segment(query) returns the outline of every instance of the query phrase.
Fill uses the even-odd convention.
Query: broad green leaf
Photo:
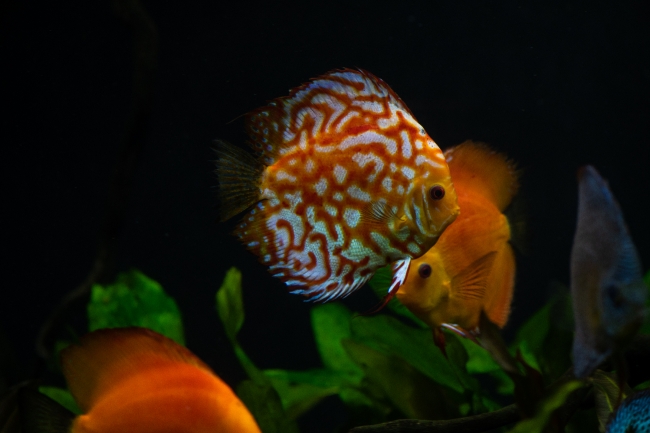
[[[180,312],[173,299],[166,294],[160,284],[136,270],[132,270],[128,272],[119,274],[115,282],[107,286],[96,284],[92,286],[91,299],[87,308],[90,331],[105,328],[136,326],[151,329],[170,338],[180,344],[185,344]]]
[[[241,272],[236,267],[231,267],[226,274],[220,288],[217,292],[216,297],[217,310],[225,329],[226,333],[230,340],[234,340],[244,321],[244,310],[243,306],[241,282],[242,278]]]
[[[71,412],[77,414],[83,413],[76,403],[70,392],[66,389],[59,388],[55,387],[41,386],[38,390],[43,394],[47,396],[61,405]]]
[[[583,382],[576,380],[571,380],[561,385],[556,389],[546,398],[541,401],[538,406],[534,417],[523,420],[516,424],[510,433],[539,433],[543,432],[550,418],[555,410],[562,406],[570,394],[577,389],[583,386]]]
[[[343,341],[343,345],[355,362],[361,366],[365,373],[364,386],[372,389],[371,393],[380,400],[386,398],[408,418],[421,419],[430,419],[451,418],[459,416],[457,406],[453,401],[458,401],[458,395],[450,396],[452,392],[436,385],[432,380],[411,366],[398,355],[386,355],[354,340],[348,339]]]
[[[527,363],[534,368],[541,371],[537,356],[542,353],[543,344],[549,332],[552,319],[552,302],[549,302],[537,311],[531,318],[527,320],[517,333],[515,340],[511,347],[513,352],[518,348],[521,352],[522,356]]]
[[[350,358],[341,343],[342,340],[351,337],[350,322],[352,314],[343,304],[337,303],[330,303],[317,306],[311,309],[311,319],[315,341],[322,360],[325,367],[334,371],[340,372],[344,372],[361,377],[361,370]]]
[[[376,271],[375,273],[368,283],[377,297],[381,300],[387,293],[392,280],[392,272],[390,266],[385,266]],[[428,329],[428,326],[418,318],[394,296],[385,307],[389,309],[401,316],[408,319],[416,325],[424,329]]]
[[[262,385],[250,380],[243,380],[237,387],[237,394],[253,415],[263,433],[299,433],[297,424],[285,414],[279,397],[274,388],[270,385]]]
[[[594,393],[594,398],[597,416],[599,423],[599,429],[601,433],[605,431],[605,427],[610,416],[616,406],[616,404],[626,398],[632,391],[626,383],[623,391],[619,388],[616,374],[612,373],[608,373],[597,369],[592,378]]]
[[[270,379],[271,383],[280,396],[283,408],[289,418],[295,419],[312,408],[324,398],[338,393],[342,387],[346,385],[346,380],[343,375],[324,369],[315,369],[306,371],[296,372],[281,370],[265,370],[264,373]]]
[[[436,382],[452,389],[459,393],[463,393],[463,387],[456,377],[450,364],[438,348],[433,344],[430,331],[422,329],[417,329],[404,324],[395,318],[384,315],[379,315],[372,317],[359,316],[352,319],[351,324],[353,339],[387,355],[398,355],[415,368]]]
[[[462,338],[458,338],[464,347],[469,358],[466,365],[467,372],[472,375],[483,374],[489,374],[496,382],[496,390],[499,394],[506,395],[511,395],[514,390],[514,384],[512,380],[499,366],[490,355],[489,352],[479,345],[468,339]]]

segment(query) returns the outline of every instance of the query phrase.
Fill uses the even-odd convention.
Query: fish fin
[[[407,258],[394,262],[391,267],[393,275],[390,286],[389,287],[387,293],[379,303],[369,311],[362,313],[362,315],[371,315],[380,311],[390,302],[406,279],[410,267],[411,259]]]
[[[496,278],[500,278],[500,283],[495,289],[494,297],[486,308],[486,314],[491,322],[492,322],[500,328],[504,327],[510,314],[510,308],[512,300],[515,278],[515,259],[512,247],[506,243],[493,265],[499,274]]]
[[[61,352],[62,369],[72,395],[83,412],[88,412],[100,395],[113,385],[126,377],[138,374],[151,365],[188,364],[213,374],[211,369],[187,349],[167,337],[145,328],[131,327],[127,328],[102,329],[87,334],[81,338],[78,344],[71,345]]]
[[[248,208],[260,200],[260,183],[264,165],[249,152],[222,140],[215,140],[213,148],[218,158],[215,162],[216,167],[214,172],[217,176],[219,184],[217,194],[219,205],[220,221],[225,221]]]
[[[484,143],[469,140],[449,149],[444,152],[449,167],[451,178],[458,191],[467,190],[475,191],[495,204],[500,211],[504,210],[510,203],[518,188],[518,175],[514,163],[508,160],[506,156],[491,149]]]
[[[466,300],[480,300],[485,297],[487,281],[497,254],[495,250],[476,260],[457,275],[453,277],[452,282],[453,293],[459,297]]]
[[[442,328],[436,327],[432,329],[433,339],[435,344],[440,350],[444,356],[444,357],[448,359],[448,357],[446,351],[446,342],[444,334],[442,330]]]
[[[378,200],[380,201],[371,202],[361,208],[361,221],[366,224],[375,224],[384,227],[388,226],[397,218],[397,214],[393,210],[384,200]]]
[[[327,144],[318,142],[321,132],[328,128],[336,128],[341,118],[350,120],[345,126],[363,126],[363,120],[358,115],[354,120],[354,114],[358,112],[358,105],[368,104],[387,103],[413,116],[411,112],[397,95],[383,80],[364,70],[342,69],[331,71],[315,78],[291,90],[288,96],[273,99],[270,103],[247,114],[246,131],[252,144],[260,153],[265,164],[272,165],[283,154],[306,140],[308,144]],[[298,130],[306,128],[313,132],[304,136],[298,135]]]
[[[477,344],[479,344],[476,339],[477,331],[469,331],[457,325],[453,324],[444,323],[440,325],[442,330],[442,328],[449,330],[462,337],[470,340]]]
[[[18,395],[22,428],[24,433],[68,433],[72,431],[72,426],[75,415],[66,409],[58,403],[40,392],[35,387],[27,386],[20,390]]]

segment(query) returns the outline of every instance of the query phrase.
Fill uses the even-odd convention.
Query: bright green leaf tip
[[[244,311],[241,286],[242,276],[241,272],[236,267],[231,267],[226,274],[220,288],[217,292],[216,297],[217,310],[221,320],[223,323],[228,337],[232,342],[244,323]]]
[[[76,414],[81,414],[82,412],[80,408],[79,408],[71,394],[68,390],[55,387],[41,386],[38,390],[43,394],[60,404],[68,410]]]
[[[166,294],[160,284],[136,270],[119,274],[114,283],[106,286],[97,284],[93,285],[88,310],[89,330],[93,331],[98,329],[134,326],[149,328],[170,338],[180,344],[184,346],[184,335],[180,312],[174,300]]]

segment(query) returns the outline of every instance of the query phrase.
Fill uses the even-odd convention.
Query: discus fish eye
[[[443,198],[445,194],[445,190],[443,186],[439,185],[434,185],[434,186],[430,188],[429,193],[430,197],[434,200],[439,200]]]
[[[424,279],[428,278],[431,274],[432,270],[430,265],[429,265],[425,263],[419,266],[418,271],[419,276]]]

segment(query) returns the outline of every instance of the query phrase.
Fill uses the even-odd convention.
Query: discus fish
[[[279,98],[247,115],[246,129],[256,156],[223,141],[216,140],[216,172],[220,185],[221,219],[225,220],[253,206],[235,231],[240,240],[267,266],[272,274],[286,283],[292,293],[301,294],[309,301],[327,301],[346,296],[361,287],[379,268],[391,262],[396,270],[392,291],[398,287],[406,273],[410,259],[426,252],[458,214],[457,198],[443,154],[402,101],[385,82],[366,71],[345,69],[327,73],[291,91],[288,97]]]
[[[481,310],[485,310],[487,317],[499,327],[504,327],[509,315],[515,276],[515,261],[512,248],[509,243],[511,233],[508,219],[501,213],[510,203],[518,188],[518,180],[513,164],[502,155],[491,150],[484,144],[467,141],[446,151],[445,154],[457,194],[461,213],[454,223],[448,227],[434,247],[421,257],[412,261],[410,270],[404,283],[397,292],[396,297],[419,318],[432,328],[435,343],[444,351],[445,341],[441,328],[446,328],[471,339],[477,333]]]
[[[214,374],[211,369],[188,350],[164,336],[143,328],[115,328],[95,331],[82,337],[79,344],[68,347],[62,353],[62,367],[69,388],[83,414],[76,417],[42,394],[24,400],[26,410],[24,420],[26,433],[91,433],[165,433],[169,432],[186,433],[257,433],[261,432],[250,412],[223,381]]]
[[[635,334],[642,323],[647,290],[642,278],[641,264],[625,223],[621,210],[606,182],[592,166],[586,166],[579,171],[578,206],[577,225],[571,255],[571,290],[576,330],[573,346],[574,375],[579,378],[586,377],[611,355],[619,352]]]
[[[650,388],[645,390],[635,393],[625,399],[613,415],[606,427],[606,433],[613,433],[650,432]]]

